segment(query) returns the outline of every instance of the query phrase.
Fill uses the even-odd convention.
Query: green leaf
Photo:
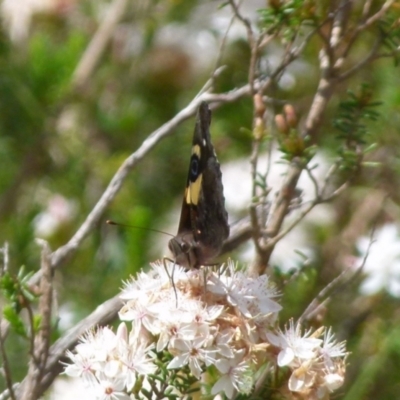
[[[40,330],[42,321],[42,316],[37,314],[33,316],[33,330],[35,334]]]
[[[15,333],[27,339],[28,335],[24,324],[21,318],[17,312],[11,305],[8,304],[3,307],[3,315],[5,319],[9,322],[12,329]]]

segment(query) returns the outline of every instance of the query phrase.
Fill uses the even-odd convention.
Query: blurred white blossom
[[[65,367],[65,374],[74,377],[80,377],[97,392],[97,399],[124,399],[141,385],[149,384],[154,374],[160,373],[159,361],[164,360],[164,371],[180,370],[203,383],[201,389],[205,395],[224,395],[231,400],[238,393],[249,394],[256,383],[257,372],[263,366],[288,367],[291,373],[287,388],[301,398],[326,399],[330,392],[342,385],[344,377],[346,353],[344,343],[337,343],[331,331],[322,329],[313,333],[309,331],[302,334],[300,325],[292,321],[284,331],[277,328],[278,315],[282,307],[277,302],[279,295],[266,274],[252,279],[231,262],[217,272],[210,269],[187,271],[169,261],[154,263],[149,273],[140,272],[136,278],[125,282],[121,297],[126,301],[119,314],[121,323],[116,334],[108,327],[88,332],[77,346],[75,352],[66,354],[72,362]],[[183,394],[169,382],[165,382],[178,397]]]
[[[370,295],[377,293],[382,290],[386,290],[391,295],[395,297],[400,297],[400,238],[398,226],[394,224],[386,224],[375,232],[372,245],[370,237],[363,237],[358,240],[357,247],[360,253],[360,257],[355,264],[361,266],[368,251],[368,255],[363,268],[363,273],[366,275],[360,287],[361,294]]]
[[[15,42],[24,42],[29,36],[30,26],[33,18],[38,14],[57,15],[61,15],[65,13],[72,7],[76,0],[7,0],[3,0],[0,6],[0,12],[1,16],[4,21],[9,33],[11,40]]]
[[[77,211],[77,207],[74,201],[68,199],[58,194],[54,194],[48,200],[46,209],[37,215],[33,222],[35,233],[38,237],[46,238],[55,233],[60,226],[72,220],[75,216]]]

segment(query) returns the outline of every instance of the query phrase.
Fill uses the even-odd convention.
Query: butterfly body
[[[210,131],[211,113],[206,102],[202,102],[199,107],[193,138],[192,149],[187,184],[184,195],[178,233],[169,243],[169,247],[175,259],[176,263],[189,269],[198,268],[203,265],[208,265],[219,253],[223,243],[229,236],[228,214],[225,209],[225,200],[223,194],[222,176],[214,148],[211,142]]]

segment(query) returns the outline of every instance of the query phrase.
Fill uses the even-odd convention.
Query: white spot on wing
[[[203,147],[207,146],[206,145],[206,141],[207,140],[203,139]]]

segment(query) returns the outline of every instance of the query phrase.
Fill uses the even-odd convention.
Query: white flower
[[[154,348],[154,344],[150,344],[147,348],[145,343],[140,343],[138,344],[132,343],[119,355],[122,366],[120,377],[124,379],[124,384],[129,392],[135,384],[138,375],[143,375],[154,374],[157,368],[154,363],[155,355],[151,350]]]
[[[324,379],[326,388],[331,392],[335,391],[336,390],[343,385],[344,381],[344,374],[334,373],[330,373],[325,375]]]
[[[309,331],[304,334],[304,336],[301,336],[301,328],[300,324],[294,325],[293,320],[291,320],[288,329],[287,327],[283,333],[280,329],[277,335],[271,333],[267,333],[268,340],[275,346],[281,349],[280,353],[279,353],[277,362],[279,366],[289,366],[293,361],[297,361],[296,358],[300,360],[309,360],[316,357],[316,350],[321,344],[323,340],[310,337],[311,332]]]
[[[188,328],[194,332],[196,336],[201,337],[208,337],[210,329],[209,328],[210,323],[215,320],[220,316],[223,311],[223,305],[217,305],[209,307],[205,307],[204,305],[197,301],[195,302],[190,302],[189,306],[185,306],[186,314],[187,318]]]
[[[111,329],[107,327],[104,327],[95,332],[90,331],[82,337],[81,342],[76,348],[78,352],[86,354],[91,353],[94,358],[100,362],[106,361],[108,356],[117,346],[119,340]]]
[[[174,297],[173,303],[157,303],[149,307],[150,312],[154,313],[155,319],[158,323],[158,332],[153,329],[152,334],[159,334],[159,339],[157,345],[157,351],[161,351],[169,344],[174,347],[173,342],[178,339],[188,340],[192,340],[198,337],[209,337],[209,319],[218,317],[214,308],[210,308],[211,312],[201,304],[198,300],[186,298],[182,296],[178,296],[178,308]],[[223,307],[217,307],[218,316]]]
[[[101,378],[96,386],[95,385],[94,392],[97,400],[130,400],[130,396],[123,392],[124,388],[124,385],[122,381],[117,379],[113,380],[104,378]]]
[[[132,321],[135,325],[144,326],[147,330],[151,331],[154,323],[154,318],[153,314],[149,311],[147,303],[143,304],[140,300],[134,301],[136,300],[130,300],[122,307],[119,313],[119,316],[122,321]]]
[[[236,268],[232,261],[230,261],[223,275],[218,278],[213,276],[211,280],[210,291],[217,294],[224,294],[228,302],[233,306],[238,308],[245,317],[249,318],[256,317],[260,315],[278,313],[282,307],[272,299],[277,297],[277,293],[269,284],[267,275],[262,275],[256,278],[249,277],[241,271],[235,271]]]
[[[312,361],[305,361],[297,368],[293,371],[289,379],[288,386],[291,391],[300,392],[304,391],[312,386],[315,382],[317,374],[312,368],[313,364]]]
[[[253,279],[247,278],[244,282],[243,286],[243,290],[246,294],[248,299],[248,308],[254,318],[260,315],[277,314],[282,308],[282,306],[272,299],[278,297],[276,290],[269,285],[269,279],[267,275],[260,275],[257,279]]]
[[[174,358],[168,365],[168,369],[180,368],[186,365],[189,365],[190,371],[196,378],[200,379],[202,369],[204,364],[209,365],[215,363],[215,351],[210,349],[202,348],[205,342],[205,338],[197,338],[193,341],[177,340],[175,341],[173,350],[171,348],[171,353],[177,354]]]
[[[163,327],[159,335],[159,338],[157,342],[157,351],[160,352],[171,342],[171,346],[174,347],[175,340],[179,339],[186,340],[191,340],[195,339],[197,329],[186,323],[182,323],[178,318],[176,322],[169,321],[163,323]]]
[[[221,372],[221,376],[214,385],[211,392],[213,395],[223,391],[228,399],[230,399],[235,395],[235,390],[245,394],[250,391],[253,383],[252,379],[249,380],[251,370],[250,369],[248,362],[243,360],[245,351],[243,350],[236,351],[233,357],[229,359],[222,358],[216,361],[215,364],[216,368]]]
[[[217,334],[216,338],[215,339],[215,348],[217,352],[218,353],[223,356],[227,358],[231,358],[234,356],[234,352],[231,343],[233,337],[235,333],[234,329],[229,328]]]
[[[325,364],[325,369],[329,370],[334,367],[334,362],[331,358],[345,357],[347,354],[345,347],[345,342],[338,343],[335,339],[334,335],[330,328],[324,332],[323,342],[320,350],[320,354],[321,354]]]
[[[240,309],[245,316],[247,312],[246,304],[246,300],[243,296],[241,292],[242,284],[243,280],[246,279],[245,275],[240,271],[236,271],[233,263],[229,261],[223,275],[216,277],[215,275],[211,275],[207,288],[209,290],[213,293],[226,296],[226,299],[229,304]]]
[[[151,264],[152,269],[147,272],[140,271],[137,276],[124,283],[124,287],[120,298],[127,300],[140,298],[144,294],[149,295],[147,294],[157,295],[162,289],[165,285],[169,285],[170,281],[170,278],[163,264],[159,263]]]
[[[154,279],[150,274],[143,272],[139,272],[136,278],[130,280],[123,283],[123,289],[120,297],[125,300],[134,300],[146,298],[147,301],[149,301],[147,298],[151,295],[153,295],[160,292],[164,283],[164,282],[158,279]]]
[[[115,375],[118,366],[110,356],[117,348],[119,339],[109,328],[105,327],[96,332],[92,331],[87,332],[81,339],[81,342],[75,347],[76,353],[75,355],[70,352],[66,353],[74,363],[66,367],[65,373],[71,376],[81,376],[86,380],[92,381],[91,373],[96,373],[100,370],[104,370],[111,375]]]
[[[66,364],[66,367],[64,371],[65,374],[71,377],[82,377],[86,383],[90,384],[95,381],[95,375],[94,361],[92,357],[87,357],[81,354],[74,354],[68,350],[66,354],[68,358],[72,361],[72,364]]]
[[[147,272],[139,272],[136,277],[124,283],[123,292],[122,290],[121,298],[125,300],[131,300],[142,299],[142,302],[152,302],[152,298],[157,299],[159,295],[163,293],[164,290],[172,287],[172,281],[177,282],[182,279],[187,280],[188,278],[184,268],[165,259],[164,262],[159,262],[151,263],[151,270]],[[143,301],[143,298],[147,298],[147,301]]]
[[[216,320],[220,316],[222,312],[224,307],[221,305],[215,305],[206,307],[199,302],[193,302],[191,306],[186,308],[193,316],[192,322],[196,323],[196,324],[200,325]]]
[[[76,355],[69,351],[68,350],[67,355],[73,363],[67,366],[64,372],[70,376],[82,376],[84,380],[91,384],[95,381],[95,374],[110,362],[109,355],[116,349],[118,341],[117,336],[108,328],[106,327],[96,332],[90,330],[81,338],[81,342],[75,347]],[[109,366],[107,371],[110,373],[111,369]]]

